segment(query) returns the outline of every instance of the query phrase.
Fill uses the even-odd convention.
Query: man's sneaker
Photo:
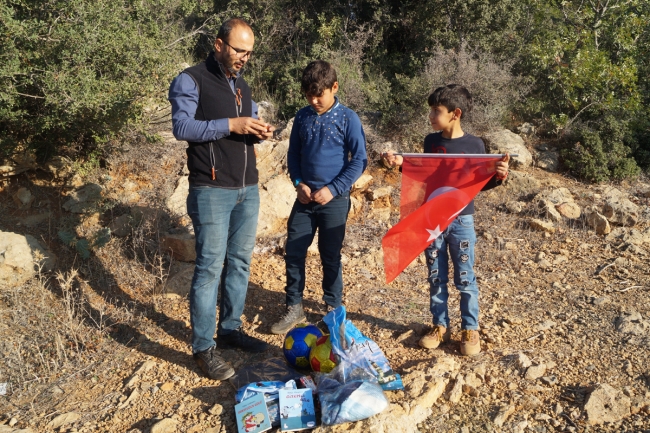
[[[235,370],[222,358],[215,353],[215,345],[206,350],[195,354],[193,356],[202,371],[209,377],[214,380],[226,380],[235,374]]]
[[[255,352],[253,353],[264,352],[270,348],[269,344],[259,339],[246,334],[241,327],[225,335],[218,335],[216,341],[218,349],[240,349],[247,352]]]
[[[460,348],[462,355],[469,356],[477,355],[481,351],[479,333],[477,330],[462,330],[461,335],[461,339]]]
[[[451,330],[441,325],[435,325],[430,331],[419,340],[419,345],[424,348],[429,349],[434,349],[438,347],[441,343],[449,341],[451,336]]]
[[[284,314],[278,322],[272,325],[271,329],[271,333],[281,335],[283,335],[296,325],[303,322],[307,321],[303,308],[302,303],[298,303],[298,304],[287,306]]]

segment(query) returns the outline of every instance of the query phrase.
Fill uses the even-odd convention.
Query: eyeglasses
[[[234,50],[236,54],[235,54],[237,58],[241,59],[245,57],[251,57],[253,53],[253,51],[248,51],[243,49],[239,49],[234,47],[224,40],[223,43],[225,44]]]

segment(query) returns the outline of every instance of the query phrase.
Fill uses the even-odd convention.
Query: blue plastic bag
[[[336,355],[342,360],[344,369],[351,373],[360,368],[370,375],[384,390],[398,390],[404,388],[399,374],[394,373],[381,349],[375,342],[362,334],[351,321],[346,319],[346,311],[344,306],[340,306],[326,315],[323,320],[329,329],[332,348]],[[342,382],[348,381],[344,377]]]

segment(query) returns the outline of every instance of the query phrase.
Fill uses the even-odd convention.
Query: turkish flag
[[[477,155],[453,154],[403,154],[401,199],[400,208],[400,222],[391,228],[382,239],[382,245],[384,256],[384,267],[387,283],[391,282],[423,251],[437,238],[472,200],[495,173],[496,163],[501,160],[502,155],[481,154]]]

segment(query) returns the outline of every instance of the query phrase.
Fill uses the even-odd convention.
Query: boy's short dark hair
[[[304,69],[301,81],[301,89],[305,95],[320,96],[325,89],[331,89],[337,81],[337,74],[335,69],[328,62],[321,60],[317,60],[309,63],[307,67]]]
[[[428,104],[430,107],[443,106],[450,112],[457,108],[461,108],[461,120],[463,116],[471,111],[473,103],[471,94],[464,86],[456,84],[449,84],[449,85],[437,88],[428,96]]]

